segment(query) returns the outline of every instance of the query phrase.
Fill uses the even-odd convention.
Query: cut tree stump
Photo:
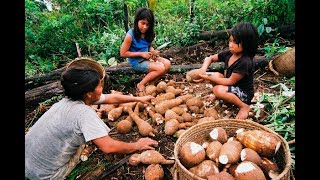
[[[41,102],[54,96],[61,95],[63,94],[63,88],[61,85],[59,80],[27,91],[25,93],[25,107],[36,105]],[[203,65],[201,64],[192,64],[190,65],[172,65],[168,73],[172,74],[177,73],[185,73],[190,70],[194,69],[199,68]],[[106,68],[106,70],[107,74],[111,75],[130,74],[142,74],[140,73],[135,72],[132,68],[128,66],[129,67],[118,67]],[[262,68],[266,67],[268,64],[268,59],[264,57],[258,57],[254,59],[255,69]],[[208,67],[208,71],[222,71],[224,66],[224,62],[214,62]]]

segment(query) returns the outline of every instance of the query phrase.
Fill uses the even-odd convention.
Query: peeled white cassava
[[[251,130],[245,131],[242,129],[240,129],[236,131],[236,137],[245,147],[250,148],[256,151],[260,156],[265,157],[273,157],[281,146],[281,141],[279,137],[272,133],[266,131],[260,130]]]
[[[235,171],[235,178],[238,180],[266,180],[266,178],[263,172],[260,168],[259,166],[252,162],[248,161],[242,161],[237,167]]]
[[[219,173],[219,170],[215,163],[211,160],[205,160],[198,164],[198,165],[193,167],[189,169],[190,172],[202,178],[206,178],[207,176],[212,175]]]
[[[179,155],[181,163],[187,168],[190,168],[195,166],[199,164],[204,160],[206,155],[204,147],[199,144],[198,143],[189,141],[182,145],[181,149],[179,151]]]
[[[232,164],[238,162],[240,159],[240,154],[242,149],[242,145],[239,141],[233,140],[229,141],[227,141],[227,142],[223,144],[220,150],[219,156],[218,158],[220,163],[223,164]]]
[[[258,165],[262,164],[261,163],[261,158],[257,152],[249,148],[246,148],[242,149],[240,156],[241,157],[241,161],[250,161]]]
[[[224,128],[220,127],[216,127],[214,128],[210,131],[209,136],[211,140],[216,140],[220,142],[222,144],[224,144],[226,141],[227,143],[228,137],[227,133]]]

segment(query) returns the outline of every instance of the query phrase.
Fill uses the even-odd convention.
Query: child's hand
[[[153,50],[151,51],[150,51],[152,55],[151,54],[151,59],[156,60],[157,60],[157,59],[159,56],[160,52],[157,50]]]
[[[143,52],[141,56],[146,59],[150,59],[152,54],[151,52]]]
[[[196,82],[203,82],[201,81],[206,80],[213,81],[210,79],[214,76],[210,76],[206,74],[199,74],[199,75],[201,78],[202,79],[194,80],[194,82],[198,81]]]

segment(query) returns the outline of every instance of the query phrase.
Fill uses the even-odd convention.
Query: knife
[[[113,165],[107,169],[100,175],[96,178],[99,180],[103,179],[104,178],[115,170],[117,169],[127,162],[130,156],[131,155],[129,155],[125,157],[118,162]]]

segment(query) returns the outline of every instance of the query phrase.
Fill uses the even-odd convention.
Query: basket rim
[[[73,60],[67,65],[66,69],[67,69],[73,66],[78,66],[80,64],[85,64],[92,65],[94,65],[89,67],[92,68],[93,68],[98,71],[101,77],[101,80],[105,78],[106,77],[106,73],[105,69],[99,62],[92,59],[93,58],[85,57],[79,57],[81,58],[77,58]]]
[[[291,168],[292,161],[288,143],[287,142],[283,137],[271,129],[263,125],[258,123],[251,120],[233,119],[217,119],[219,120],[209,121],[205,121],[200,123],[193,126],[192,126],[181,134],[177,140],[174,147],[174,157],[176,162],[176,166],[179,166],[186,173],[191,177],[195,178],[196,179],[204,180],[204,179],[190,172],[187,168],[182,165],[179,159],[178,152],[178,148],[177,144],[179,144],[182,139],[197,128],[201,127],[205,127],[209,125],[209,124],[222,122],[227,124],[228,122],[233,123],[244,123],[253,125],[274,134],[281,139],[282,143],[282,145],[284,145],[285,158],[286,162],[285,166],[283,170],[276,178],[276,179],[280,179],[290,172],[289,171]]]

